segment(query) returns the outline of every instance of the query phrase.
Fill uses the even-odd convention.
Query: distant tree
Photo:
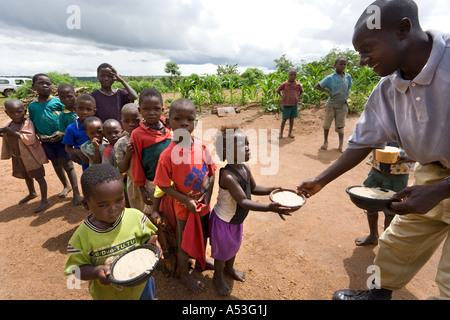
[[[346,58],[347,62],[347,68],[349,69],[356,68],[360,68],[359,64],[360,58],[357,52],[351,49],[347,49],[343,51],[339,49],[335,46],[328,54],[319,61],[319,63],[324,65],[333,66],[335,62],[335,61],[338,57],[342,57]]]
[[[286,54],[284,54],[278,59],[274,59],[274,61],[276,64],[276,69],[281,71],[283,73],[288,73],[290,69],[294,67],[294,63],[286,57]]]
[[[165,66],[165,70],[164,71],[169,74],[171,75],[169,76],[173,79],[177,78],[181,76],[181,71],[179,71],[179,67],[177,63],[173,62],[167,62]]]
[[[217,68],[217,74],[218,76],[227,75],[231,75],[236,74],[234,75],[239,75],[238,68],[238,64],[231,65],[227,64],[224,66],[220,66],[220,64]]]
[[[256,84],[260,80],[264,78],[264,74],[260,69],[256,68],[247,68],[244,73],[242,73],[241,77],[244,81],[247,84],[251,86]]]

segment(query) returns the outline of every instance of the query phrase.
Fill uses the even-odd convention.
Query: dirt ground
[[[362,163],[327,186],[318,194],[308,200],[304,207],[283,221],[274,213],[251,212],[244,224],[244,237],[242,247],[236,258],[236,268],[245,272],[247,279],[244,283],[226,280],[233,291],[229,297],[223,298],[215,290],[212,279],[213,271],[193,271],[193,275],[205,283],[206,289],[201,294],[192,294],[175,278],[167,276],[158,271],[154,274],[156,285],[156,298],[160,300],[329,300],[335,290],[347,288],[364,289],[368,278],[367,267],[371,265],[377,251],[377,246],[357,247],[354,243],[354,238],[367,235],[368,229],[365,213],[351,202],[345,191],[346,187],[362,183],[371,167]],[[39,197],[22,206],[17,204],[26,194],[25,182],[12,177],[10,160],[0,161],[0,241],[1,249],[0,270],[0,300],[26,300],[30,299],[49,300],[91,300],[87,282],[83,282],[80,289],[69,289],[63,271],[65,263],[67,242],[77,227],[87,216],[88,212],[72,203],[71,193],[65,200],[57,197],[62,188],[50,164],[45,166],[50,206],[44,213],[34,214],[33,209],[39,204]],[[300,119],[295,122],[294,139],[285,138],[280,141],[278,171],[275,175],[262,174],[262,168],[273,167],[275,162],[262,164],[267,157],[266,150],[253,150],[253,157],[257,157],[258,163],[250,164],[257,184],[294,188],[305,179],[316,175],[326,168],[339,157],[337,135],[330,131],[330,147],[328,151],[319,150],[323,137],[321,126],[323,115],[323,107],[301,111]],[[261,109],[250,108],[230,117],[220,118],[215,115],[206,115],[201,118],[202,135],[208,128],[217,128],[225,122],[238,122],[245,129],[265,129],[269,131],[268,139],[258,134],[259,139],[266,139],[275,151],[276,143],[270,140],[270,130],[279,128],[281,115],[265,114]],[[439,293],[434,280],[440,253],[440,249],[407,286],[393,295],[394,300],[420,300]],[[349,114],[346,130],[346,139],[351,133],[359,117]],[[0,116],[0,125],[5,125],[7,118],[2,110]],[[259,201],[268,203],[269,197],[255,197]],[[81,167],[77,166],[78,178],[81,174]],[[217,193],[216,187],[213,198],[214,205]],[[380,214],[379,227],[382,233]]]

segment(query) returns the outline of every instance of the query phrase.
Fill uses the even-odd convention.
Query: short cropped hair
[[[39,74],[35,74],[32,78],[32,84],[34,84],[37,80],[39,77],[43,76],[49,78],[51,81],[51,79],[47,74],[41,73],[37,73]]]
[[[161,103],[163,102],[163,98],[162,95],[157,89],[153,88],[145,88],[140,94],[139,101],[139,105],[143,98],[148,97],[156,97],[160,99]]]
[[[100,69],[107,68],[113,69],[111,68],[113,68],[112,65],[111,65],[108,63],[104,63],[100,64],[97,68],[97,74],[99,73]]]
[[[83,126],[85,129],[92,123],[97,121],[101,123],[102,123],[101,119],[97,117],[93,116],[86,118],[83,124]]]
[[[122,177],[118,170],[113,166],[109,164],[97,164],[91,166],[84,171],[81,176],[81,185],[84,198],[87,200],[93,195],[97,186],[101,184],[110,182],[115,181],[122,181]]]
[[[128,103],[124,105],[121,110],[121,115],[123,116],[124,114],[131,113],[139,113],[139,106],[137,104],[133,103]]]
[[[179,107],[186,106],[190,106],[195,110],[196,110],[195,105],[189,99],[185,98],[179,98],[171,103],[169,110],[169,119],[172,114],[173,110],[174,110]]]
[[[229,124],[227,125],[223,125],[219,131],[218,129],[218,131],[215,138],[215,145],[216,153],[220,160],[222,161],[226,160],[226,150],[227,142],[226,144],[227,138],[234,138],[236,131],[242,130],[239,125],[235,124]]]
[[[104,128],[105,126],[118,125],[120,128],[121,126],[121,125],[119,121],[115,119],[111,118],[112,119],[107,119],[103,124]]]
[[[6,112],[11,106],[22,105],[20,106],[25,107],[23,102],[21,100],[17,99],[10,99],[4,102],[4,105]]]
[[[57,89],[58,91],[62,90],[69,89],[75,92],[75,91],[72,85],[65,83],[64,84],[60,84]]]
[[[337,58],[336,57],[334,65],[335,65],[339,62],[337,61],[343,61],[347,62],[347,59],[345,57],[341,56]]]
[[[78,96],[75,101],[75,106],[79,104],[79,102],[84,101],[90,101],[96,108],[96,102],[94,98],[91,95],[87,94],[83,94],[79,96]]]

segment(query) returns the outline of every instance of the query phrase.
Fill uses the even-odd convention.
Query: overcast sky
[[[0,75],[32,75],[39,72],[55,71],[76,76],[95,76],[97,66],[104,62],[110,63],[123,75],[164,75],[164,67],[167,61],[176,62],[184,75],[215,73],[218,65],[237,64],[242,72],[248,67],[257,67],[266,72],[272,70],[276,64],[272,61],[283,54],[296,63],[316,60],[325,55],[334,47],[343,49],[352,48],[351,41],[354,24],[364,10],[374,0],[286,0],[282,1],[256,0],[131,0],[124,1],[106,0],[44,0],[32,1],[16,0],[12,1],[0,0]],[[450,0],[417,0],[422,27],[426,30],[435,29],[450,33]],[[72,4],[80,9],[79,20],[75,19],[77,12],[67,10]],[[77,20],[81,29],[70,29],[68,25],[77,27]]]

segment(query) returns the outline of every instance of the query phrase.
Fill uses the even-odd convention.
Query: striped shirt
[[[91,222],[89,216],[84,223],[79,226],[70,239],[67,248],[67,258],[64,273],[66,276],[70,275],[76,266],[90,265],[95,266],[111,264],[113,260],[130,248],[146,243],[154,233],[158,230],[143,213],[138,210],[129,208],[125,208],[122,214],[112,226],[107,229],[101,229]],[[91,294],[94,299],[106,299],[110,300],[121,299],[139,299],[140,296],[145,286],[145,283],[135,287],[118,287],[111,285],[107,286],[103,285],[97,280],[93,280],[91,284]]]

